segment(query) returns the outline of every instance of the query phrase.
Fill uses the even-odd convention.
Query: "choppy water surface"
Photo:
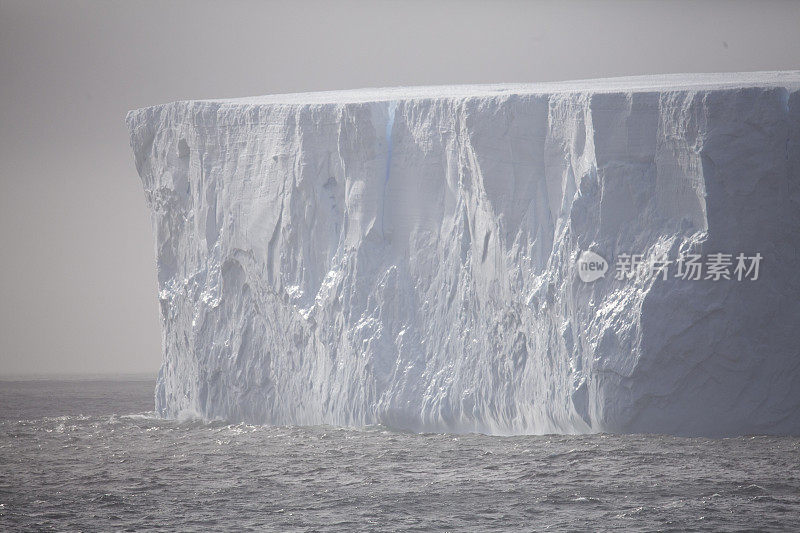
[[[493,437],[478,435],[405,434],[377,428],[361,430],[324,427],[276,427],[165,421],[151,415],[153,381],[0,382],[0,529],[5,530],[289,530],[343,531],[364,530],[627,530],[794,530],[800,527],[800,438],[757,437],[717,440],[643,436],[549,436]]]

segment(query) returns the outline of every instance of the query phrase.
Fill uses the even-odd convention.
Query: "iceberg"
[[[155,233],[163,354],[155,395],[156,410],[164,417],[186,416],[285,425],[385,426],[415,431],[503,434],[612,432],[690,435],[799,434],[800,425],[800,71],[650,76],[554,83],[374,89],[170,103],[128,112],[127,127]]]

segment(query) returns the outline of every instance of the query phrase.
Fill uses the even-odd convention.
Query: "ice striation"
[[[155,233],[164,358],[156,389],[156,409],[163,415],[277,424],[383,425],[419,431],[518,433],[651,432],[691,435],[800,433],[800,72],[655,76],[543,84],[378,89],[172,103],[129,112],[127,122]],[[716,253],[762,255],[758,279],[685,280],[674,271],[680,256]],[[674,261],[667,273],[645,270],[616,280],[614,264],[628,253]],[[592,283],[579,279],[576,260],[587,250],[607,259],[610,271]]]

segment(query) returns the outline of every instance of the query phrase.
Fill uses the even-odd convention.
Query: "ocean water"
[[[800,530],[800,438],[750,437],[727,439],[692,439],[657,436],[536,436],[496,437],[480,435],[413,434],[390,431],[384,428],[280,427],[160,420],[152,414],[153,380],[26,381],[0,383],[0,531],[214,531],[223,530],[282,531],[605,531],[705,531]]]

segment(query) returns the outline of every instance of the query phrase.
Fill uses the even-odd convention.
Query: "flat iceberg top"
[[[730,89],[752,87],[785,87],[795,89],[800,88],[800,71],[764,71],[760,72],[666,74],[535,83],[489,84],[372,88],[332,91],[280,94],[228,99],[208,99],[196,101],[209,103],[243,105],[271,104],[284,105],[365,103],[379,101],[496,96],[522,94],[541,94],[583,92],[599,93]]]

